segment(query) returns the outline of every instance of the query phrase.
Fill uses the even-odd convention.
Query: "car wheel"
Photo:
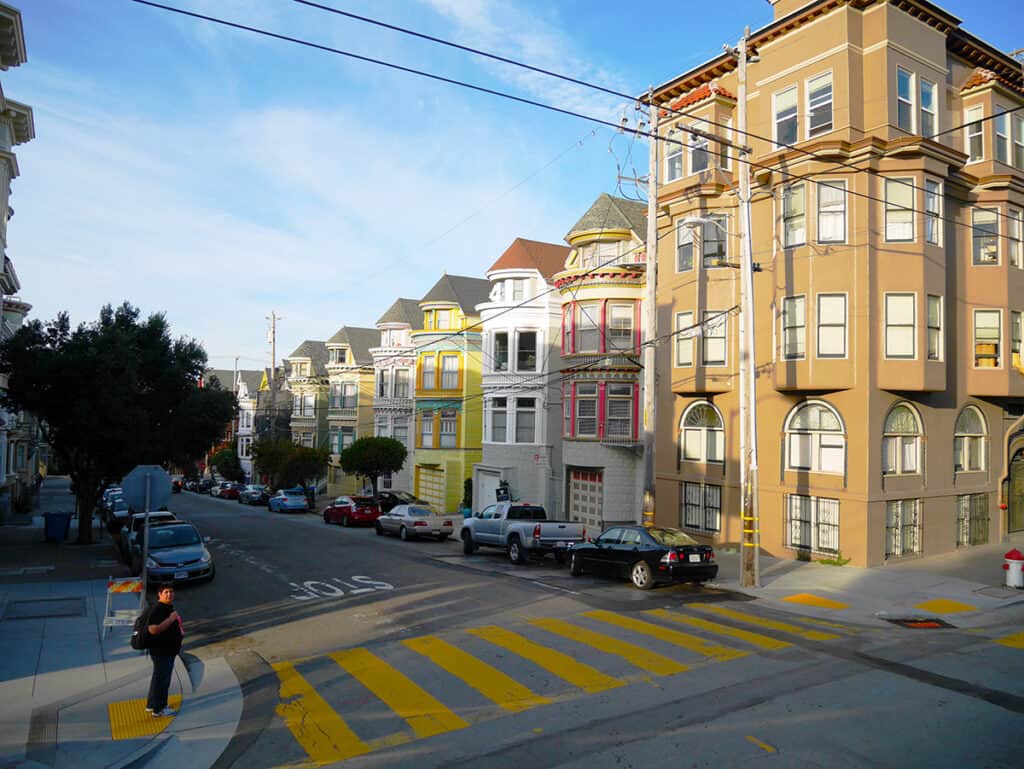
[[[654,584],[653,576],[650,567],[646,562],[641,560],[635,563],[632,568],[630,573],[632,582],[635,587],[642,590],[648,590],[652,588]]]
[[[350,525],[349,517],[347,515],[343,515],[342,519],[341,524],[344,527],[349,527]]]
[[[509,542],[508,551],[509,558],[513,563],[521,565],[527,563],[528,559],[528,554],[526,550],[523,546],[518,536],[513,536]]]
[[[402,526],[399,532],[399,536],[402,541],[408,541],[409,537],[406,527]]]
[[[570,575],[574,577],[582,575],[583,572],[582,559],[577,553],[572,553],[570,560],[569,571]]]
[[[476,552],[477,547],[473,540],[472,534],[469,530],[462,532],[463,553],[466,555],[471,555]]]
[[[325,524],[330,524],[330,519],[329,521],[328,515],[326,511],[324,511],[323,515],[323,519]]]

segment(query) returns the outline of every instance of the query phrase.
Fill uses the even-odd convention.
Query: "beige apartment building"
[[[750,34],[747,74],[747,136],[737,136],[738,59],[728,51],[655,89],[662,135],[677,142],[659,142],[658,329],[681,332],[658,348],[657,522],[678,525],[718,543],[740,542],[739,360],[740,244],[738,174],[750,168],[753,277],[760,537],[763,550],[780,557],[843,555],[862,567],[994,541],[1024,528],[1024,367],[1021,361],[1024,261],[1021,241],[1024,194],[1024,80],[1019,62],[962,29],[961,20],[925,0],[777,0],[772,23]],[[681,130],[692,126],[750,147],[749,165],[735,151]]]

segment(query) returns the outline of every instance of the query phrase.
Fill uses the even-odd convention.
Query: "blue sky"
[[[558,242],[600,192],[616,193],[617,166],[627,175],[646,172],[647,145],[602,127],[477,93],[120,0],[12,0],[23,12],[29,62],[0,76],[6,96],[34,107],[37,139],[16,149],[22,174],[14,183],[8,248],[35,316],[46,320],[67,309],[75,322],[93,320],[103,304],[128,300],[146,312],[166,312],[175,333],[200,339],[215,366],[253,368],[269,365],[266,314],[278,312],[278,358],[306,339],[327,339],[342,325],[371,326],[397,296],[422,297],[443,272],[481,276],[516,236]],[[487,0],[324,0],[327,4],[525,61],[628,93],[637,93],[705,61],[738,38],[745,23],[756,29],[772,20],[767,0],[730,0],[707,15],[708,3]],[[386,60],[614,120],[623,112],[621,100],[282,0],[164,0],[167,4]],[[938,4],[964,20],[964,27],[1005,51],[1024,46],[1013,0],[946,0]]]

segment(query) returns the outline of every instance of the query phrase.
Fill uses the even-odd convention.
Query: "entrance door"
[[[603,471],[572,469],[569,474],[568,503],[568,520],[583,522],[590,531],[598,532],[603,528]]]
[[[1017,452],[1010,465],[1008,511],[1008,532],[1015,532],[1024,530],[1024,450]]]
[[[445,473],[443,469],[420,466],[416,466],[416,488],[414,494],[430,504],[437,512],[444,513],[448,512],[445,506]]]

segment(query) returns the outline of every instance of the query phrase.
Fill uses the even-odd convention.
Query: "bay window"
[[[996,115],[993,119],[994,141],[994,150],[995,160],[1002,163],[1007,164],[1011,163],[1010,154],[1010,115],[1006,113],[1006,108],[998,105],[995,108]]]
[[[808,115],[808,125],[807,134],[808,138],[814,137],[832,130],[833,126],[833,96],[832,73],[828,72],[810,79],[807,83]]]
[[[435,388],[436,380],[435,372],[436,366],[436,358],[432,355],[426,355],[421,360],[421,382],[424,390],[430,390]]]
[[[420,447],[425,448],[434,448],[433,431],[433,410],[425,410],[420,413]]]
[[[783,357],[787,359],[799,359],[805,357],[806,317],[806,301],[804,296],[796,296],[783,298],[782,325],[782,347]]]
[[[495,332],[493,346],[493,363],[494,371],[507,371],[509,368],[509,337],[508,332]]]
[[[537,371],[537,331],[520,331],[517,335],[517,371],[526,372]]]
[[[600,322],[601,304],[596,302],[577,303],[576,308],[575,343],[575,352],[599,352],[600,336]]]
[[[984,110],[982,106],[969,107],[965,112],[965,129],[966,133],[965,148],[969,163],[977,162],[984,159],[984,124],[982,120],[984,116]]]
[[[927,354],[928,360],[942,360],[942,325],[943,317],[942,296],[928,295],[928,325]]]
[[[885,240],[891,242],[912,242],[914,238],[913,206],[914,202],[914,181],[911,177],[910,178],[885,179]]]
[[[818,196],[817,221],[818,243],[843,243],[846,239],[846,185],[845,181],[820,182],[817,186]]]
[[[633,326],[634,318],[634,304],[608,304],[607,313],[605,350],[632,350],[635,346],[635,342]]]
[[[913,96],[913,74],[898,66],[897,71],[897,128],[910,133],[914,133],[913,116],[914,111]]]
[[[925,186],[925,236],[926,242],[937,245],[941,243],[942,192],[941,183],[926,179]]]
[[[516,398],[515,427],[515,443],[534,443],[536,432],[536,398]]]
[[[1009,210],[1006,217],[1007,241],[1007,245],[1010,265],[1018,269],[1024,268],[1024,247],[1022,247],[1022,233],[1024,233],[1024,223],[1021,210]]]
[[[702,357],[702,365],[707,366],[726,366],[727,354],[727,328],[728,316],[724,311],[716,310],[703,312]]]
[[[972,208],[972,257],[974,265],[997,265],[999,261],[998,236],[998,213],[997,209],[979,208]]]
[[[594,383],[575,383],[575,435],[583,437],[597,437],[597,421],[598,385]]]
[[[457,413],[455,409],[441,409],[439,416],[439,448],[455,448],[457,445]]]
[[[885,358],[892,358],[913,359],[916,355],[916,295],[911,293],[885,293]]]
[[[507,442],[507,398],[503,397],[497,397],[490,400],[491,409],[490,420],[490,441],[498,443],[503,443]]]
[[[805,189],[803,184],[789,185],[782,190],[783,247],[788,248],[804,244],[806,240],[806,212]]]
[[[980,368],[1001,367],[1000,349],[1001,339],[1001,310],[974,310],[974,366]]]
[[[919,134],[928,139],[937,133],[937,88],[936,84],[922,78],[920,82],[920,127]]]
[[[442,355],[441,358],[442,369],[441,374],[441,389],[457,389],[459,384],[459,358],[455,355]]]
[[[381,369],[377,371],[377,396],[382,398],[390,396],[389,387],[390,369]]]
[[[676,313],[675,339],[676,361],[676,367],[693,366],[693,338],[694,312],[689,312]]]
[[[666,183],[680,179],[683,175],[683,143],[684,135],[682,131],[676,129],[672,129],[667,132],[664,151],[665,157],[665,165]]]
[[[681,220],[677,223],[676,234],[676,272],[690,271],[693,267],[693,227],[686,223],[685,220]]]
[[[690,173],[693,174],[705,171],[709,168],[709,162],[708,139],[696,133],[690,133]],[[706,124],[702,121],[697,121],[692,127],[706,132]]]
[[[726,259],[728,250],[727,245],[728,221],[726,215],[712,214],[707,217],[708,221],[702,224],[701,233],[702,264],[705,268],[718,266],[718,262]]]
[[[819,294],[817,298],[817,356],[821,358],[842,358],[846,356],[846,294]]]
[[[330,385],[329,398],[329,408],[336,409],[341,407],[341,402],[342,398],[341,393],[341,384],[336,383]]]
[[[633,436],[633,385],[629,383],[607,383],[606,388],[606,411],[604,436],[609,439],[621,439],[630,440]]]
[[[394,393],[394,397],[399,398],[406,398],[410,397],[409,386],[409,369],[395,369]]]
[[[798,102],[797,87],[793,86],[774,95],[774,126],[775,142],[777,146],[792,145],[798,141],[798,123],[797,110]]]

